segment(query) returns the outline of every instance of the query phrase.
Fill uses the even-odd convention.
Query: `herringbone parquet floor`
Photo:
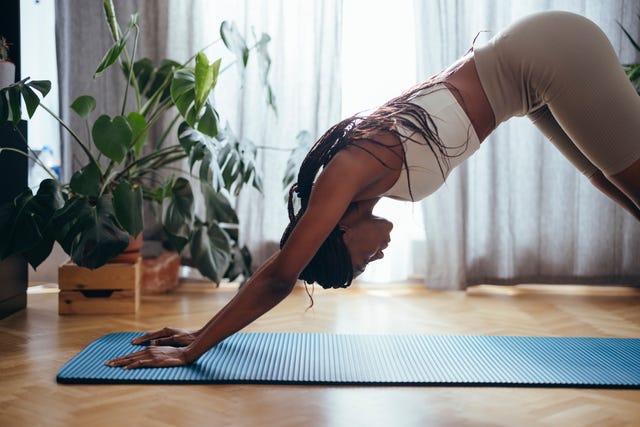
[[[203,324],[233,296],[233,288],[214,289],[204,284],[186,284],[170,295],[144,297],[137,315],[57,315],[57,294],[44,292],[30,293],[27,310],[0,321],[0,426],[304,426],[459,426],[463,425],[500,426],[640,426],[640,391],[524,388],[386,387],[335,387],[236,385],[56,385],[55,376],[60,367],[92,340],[104,334],[117,331],[151,330],[165,326],[196,328]],[[315,290],[315,307],[307,312],[308,298],[300,287],[282,304],[249,327],[249,331],[290,331],[352,333],[400,333],[640,337],[640,292],[628,289],[598,292],[573,288],[550,288],[553,292],[524,287],[494,290],[485,288],[466,292],[433,292],[418,286],[399,285],[394,287],[368,288],[357,286],[350,290],[334,291]]]

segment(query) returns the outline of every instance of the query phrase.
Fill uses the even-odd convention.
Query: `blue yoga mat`
[[[105,361],[143,348],[129,344],[130,340],[141,333],[123,332],[104,336],[91,343],[61,369],[56,377],[59,383],[190,383],[249,383],[351,385],[507,386],[614,388],[640,388],[640,339],[614,338],[488,336],[370,335],[351,335],[292,333],[238,333],[226,339],[189,366],[127,370],[104,366]]]

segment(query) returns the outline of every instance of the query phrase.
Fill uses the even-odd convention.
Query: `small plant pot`
[[[109,263],[128,263],[132,264],[137,262],[141,255],[140,253],[143,243],[143,236],[140,232],[136,239],[129,235],[129,244],[124,252],[109,260]]]
[[[15,64],[9,61],[0,61],[0,88],[7,87],[15,82]]]

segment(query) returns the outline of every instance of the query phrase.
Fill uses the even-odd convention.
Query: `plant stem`
[[[116,41],[121,37],[121,33],[120,28],[117,22],[116,16],[114,10],[114,6],[112,0],[104,0],[103,5],[109,28],[112,35],[113,40]]]
[[[66,123],[51,110],[42,103],[40,103],[40,107],[41,107],[55,119],[56,119],[65,130],[67,130],[72,137],[80,146],[90,160],[95,165],[102,176],[104,177],[102,170],[99,163],[95,158],[91,152],[79,138],[72,129],[69,128]]]
[[[144,116],[146,116],[147,112],[156,104],[169,83],[172,77],[172,72],[166,75],[164,80],[153,95],[148,99],[144,106],[140,109],[140,113]]]
[[[168,167],[166,165],[170,164],[183,159],[187,157],[187,155],[183,153],[158,159],[147,167],[138,169],[137,171],[132,173],[132,178],[142,178],[146,176],[150,172],[154,172],[160,169]]]
[[[180,117],[181,117],[179,113],[178,112],[167,128],[163,133],[157,145],[156,144],[156,149],[160,149],[175,124]]]
[[[103,4],[107,22],[114,42],[118,42],[122,37],[122,33],[117,21],[112,0],[104,0]],[[125,90],[125,96],[123,102],[122,116],[123,116],[126,103],[128,87],[130,83],[134,88],[136,95],[136,99],[139,111],[140,107],[140,93],[136,78],[131,80],[131,73],[133,68],[133,64],[130,59],[125,45],[124,52],[126,60],[124,61],[120,60],[120,64],[125,64],[129,67],[130,71],[129,79],[127,83],[127,87]],[[136,33],[134,44],[134,58],[136,49],[139,32],[139,27],[135,23]]]
[[[87,134],[87,139],[89,142],[89,148],[91,151],[92,145],[91,131],[90,128],[89,123],[87,119],[84,120]],[[99,162],[99,157],[98,160]]]
[[[136,167],[143,165],[148,162],[152,161],[158,157],[168,156],[172,154],[182,150],[182,146],[173,146],[163,149],[159,150],[146,156],[142,157],[128,165],[121,171],[117,174],[114,180],[116,180],[130,171]]]
[[[149,129],[161,116],[165,112],[169,110],[172,106],[171,98],[167,98],[155,109],[151,115],[151,117],[147,123],[145,130]]]
[[[39,166],[43,168],[52,179],[59,183],[57,177],[41,162],[37,156],[33,156],[26,152],[19,149],[8,147],[0,147],[0,154],[4,151],[8,151],[17,153],[22,155],[33,161]]]
[[[129,70],[128,79],[123,100],[122,109],[121,115],[124,116],[128,94],[128,90],[131,84],[132,86],[135,79],[137,85],[137,81],[133,73],[133,63],[129,60],[127,51],[125,46],[124,52],[127,59]],[[136,23],[134,26],[135,31],[134,42],[132,57],[135,58],[137,47],[139,35],[139,28]],[[137,108],[139,109],[141,104],[139,91],[135,90]]]
[[[223,40],[221,39],[223,38],[218,38],[210,43],[199,50],[182,64],[183,67],[186,67],[190,62],[194,60],[199,52],[202,52],[217,43]]]
[[[111,160],[110,161],[107,168],[103,176],[104,182],[99,195],[102,196],[108,185],[115,180],[115,178],[110,180],[109,177],[113,168],[115,165],[115,161]],[[118,178],[119,174],[115,176]]]

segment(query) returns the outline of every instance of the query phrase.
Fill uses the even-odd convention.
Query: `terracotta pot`
[[[143,243],[143,238],[142,233],[138,233],[140,234],[135,238],[129,235],[129,244],[123,253],[113,258],[108,262],[113,263],[128,263],[133,264],[139,259],[141,255],[140,251],[142,247]]]

